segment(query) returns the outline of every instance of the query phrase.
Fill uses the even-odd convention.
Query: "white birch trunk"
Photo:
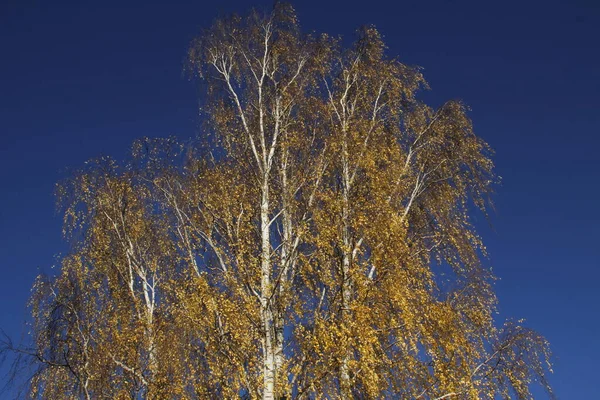
[[[281,168],[282,194],[282,238],[280,258],[281,258],[281,267],[280,276],[278,284],[278,291],[279,299],[281,299],[287,287],[290,271],[294,262],[294,251],[292,241],[292,218],[288,196],[290,192],[287,171],[288,166],[287,161],[287,153],[282,162]],[[276,323],[275,328],[276,337],[275,364],[277,375],[277,379],[285,379],[283,375],[283,364],[285,358],[283,352],[284,341],[285,309],[280,305],[277,309]]]
[[[352,284],[350,276],[350,272],[352,252],[349,213],[350,206],[349,202],[350,186],[350,174],[348,150],[346,133],[344,133],[343,152],[342,158],[343,168],[343,190],[342,194],[343,198],[342,223],[342,241],[343,239],[342,260],[342,320],[346,320],[349,310],[352,293]],[[340,368],[340,389],[342,398],[350,398],[351,394],[351,385],[349,368],[348,366],[349,354],[346,354],[342,360]]]
[[[275,359],[273,315],[272,308],[270,304],[271,290],[271,262],[269,204],[269,192],[268,179],[265,173],[262,188],[262,195],[260,212],[261,220],[261,314],[264,333],[263,334],[263,400],[274,400],[275,396]]]

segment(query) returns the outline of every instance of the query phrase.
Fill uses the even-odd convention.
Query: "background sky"
[[[304,30],[344,35],[348,39],[361,24],[374,24],[383,32],[391,55],[398,55],[404,63],[422,66],[432,90],[422,95],[435,105],[452,98],[462,99],[470,106],[476,132],[495,148],[497,169],[503,180],[495,198],[497,209],[490,228],[486,222],[480,224],[491,254],[490,264],[500,279],[496,285],[502,317],[526,318],[527,324],[548,337],[555,356],[555,374],[550,378],[560,399],[597,398],[600,353],[599,269],[600,121],[600,0],[441,1],[349,1],[305,0],[294,3]],[[273,1],[75,1],[1,0],[0,5],[0,277],[0,327],[17,339],[25,331],[26,307],[32,281],[41,270],[51,274],[56,255],[67,248],[61,236],[61,220],[55,210],[53,192],[55,183],[88,159],[102,154],[124,158],[132,141],[142,136],[161,137],[171,135],[186,138],[198,135],[198,87],[182,75],[182,64],[189,41],[216,17],[234,11],[243,12],[253,6],[269,7]]]

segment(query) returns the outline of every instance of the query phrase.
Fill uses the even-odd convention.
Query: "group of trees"
[[[468,216],[477,208],[485,212],[494,178],[489,146],[474,134],[464,105],[452,100],[433,110],[414,96],[427,85],[419,70],[387,56],[381,36],[373,27],[362,28],[351,47],[335,37],[302,34],[291,6],[279,4],[270,13],[220,19],[190,45],[188,69],[202,80],[205,90],[205,141],[183,145],[172,139],[143,139],[134,144],[131,159],[121,164],[107,158],[92,161],[58,189],[70,250],[57,277],[37,279],[31,300],[33,345],[15,350],[34,361],[35,369],[27,390],[34,398],[156,398],[365,398],[427,399],[528,397],[534,379],[547,388],[548,348],[544,338],[512,321],[496,328],[493,317],[496,301],[492,288],[493,275],[480,261],[486,252]]]

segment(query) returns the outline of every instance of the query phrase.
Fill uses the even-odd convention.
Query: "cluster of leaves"
[[[550,367],[548,344],[541,336],[512,322],[497,329],[493,318],[496,302],[492,288],[493,276],[481,262],[485,249],[469,217],[476,207],[485,212],[495,178],[488,145],[474,134],[465,106],[453,100],[434,110],[415,97],[426,84],[419,70],[388,57],[380,33],[370,26],[359,30],[355,43],[346,49],[338,38],[302,34],[292,7],[278,3],[271,13],[221,19],[191,44],[189,69],[206,82],[206,145],[184,146],[173,140],[141,140],[135,143],[131,160],[122,166],[107,158],[92,162],[57,190],[64,211],[65,233],[72,243],[72,253],[63,259],[61,273],[54,279],[39,278],[32,291],[33,347],[23,352],[35,357],[37,368],[28,388],[34,398],[411,398],[415,399],[529,397],[532,380],[538,380],[550,392],[545,376]]]

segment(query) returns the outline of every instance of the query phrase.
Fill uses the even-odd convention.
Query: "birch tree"
[[[404,398],[409,399],[530,398],[531,383],[538,382],[552,395],[546,376],[550,369],[548,344],[543,337],[511,320],[499,327],[494,319],[496,300],[485,248],[472,223],[473,213],[486,214],[495,180],[491,148],[474,133],[466,105],[452,100],[435,109],[421,102],[417,95],[428,86],[420,70],[389,56],[380,33],[373,27],[360,28],[352,45],[332,36],[302,33],[292,6],[278,3],[271,12],[221,18],[190,44],[188,68],[203,84],[204,141],[183,145],[172,139],[142,139],[134,144],[131,158],[123,164],[107,158],[91,162],[59,188],[67,238],[73,243],[57,277],[37,280],[31,301],[33,345],[25,348],[6,347],[36,361],[28,394],[42,398],[299,398]]]

